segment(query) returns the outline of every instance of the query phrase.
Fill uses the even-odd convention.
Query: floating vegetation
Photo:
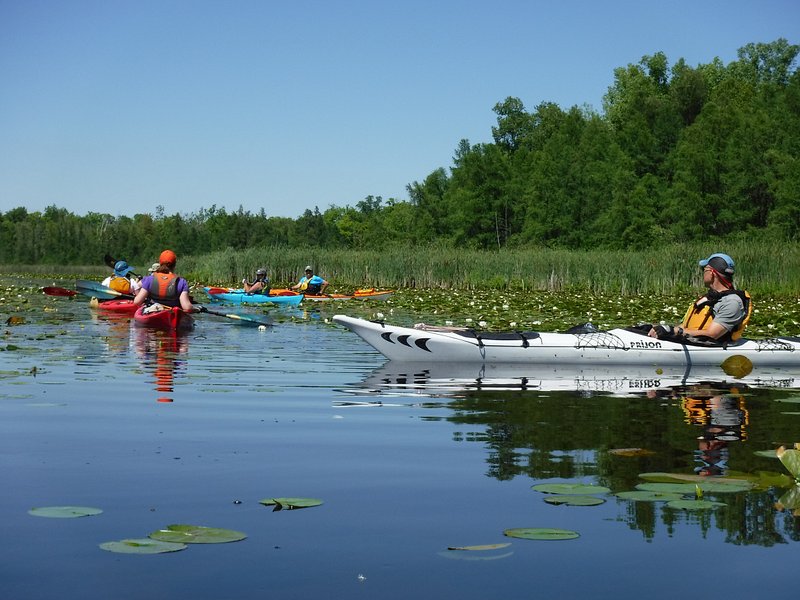
[[[130,554],[156,554],[180,551],[186,549],[187,545],[183,543],[166,542],[147,538],[139,538],[137,539],[125,539],[117,541],[106,542],[99,544],[100,548],[110,552]]]
[[[31,509],[27,512],[33,516],[51,518],[76,518],[99,515],[103,512],[101,509],[91,507],[77,506],[50,506],[46,507],[39,507]]]
[[[634,457],[654,455],[655,453],[653,451],[641,448],[618,448],[608,450],[608,453],[616,456],[629,457]]]
[[[507,547],[511,545],[511,543],[498,543],[494,544],[483,545],[461,546],[452,546],[447,548],[448,550],[453,551],[478,551],[495,550]]]
[[[656,483],[650,482],[636,485],[636,490],[665,493],[691,494],[695,495],[698,490],[708,493],[732,493],[748,491],[754,488],[753,484],[747,481],[741,480],[729,480],[726,482],[718,481],[705,481],[698,483]]]
[[[225,529],[193,525],[178,524],[174,524],[149,534],[149,538],[165,542],[171,542],[187,544],[208,544],[227,543],[239,541],[246,539],[247,535],[241,532]]]
[[[610,493],[610,489],[606,487],[602,486],[586,484],[564,483],[544,483],[532,486],[533,490],[549,494],[581,495],[604,494]]]
[[[575,539],[579,537],[578,533],[571,530],[548,528],[516,528],[504,530],[504,535],[515,538],[534,540],[564,540]]]
[[[545,502],[550,504],[557,505],[582,506],[595,506],[605,503],[604,499],[589,495],[555,495],[544,498]]]
[[[741,355],[734,355],[729,357],[722,363],[721,367],[726,374],[736,378],[742,378],[751,373],[753,369],[753,365],[750,359]]]
[[[679,500],[683,498],[683,494],[671,492],[663,492],[639,490],[632,491],[625,491],[616,493],[615,496],[621,499],[646,502],[667,502],[675,500]]]
[[[795,444],[795,449],[787,449],[782,446],[776,450],[776,454],[782,463],[795,479],[799,486],[800,484],[800,444]]]
[[[289,510],[312,507],[323,504],[322,500],[311,498],[293,498],[286,497],[282,498],[268,498],[260,500],[259,503],[268,506],[275,506],[274,511],[285,510]]]
[[[682,500],[674,500],[667,503],[665,506],[672,509],[681,510],[695,511],[700,510],[708,510],[714,508],[727,506],[723,503],[714,501],[698,499],[688,500],[680,499]]]

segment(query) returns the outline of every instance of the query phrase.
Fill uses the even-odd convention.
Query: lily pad
[[[535,540],[564,540],[575,539],[580,536],[577,532],[569,530],[549,528],[516,528],[504,530],[504,535],[515,538]]]
[[[796,449],[785,449],[784,447],[780,447],[776,452],[776,454],[782,463],[796,480],[800,481],[800,450]]]
[[[479,551],[494,550],[503,548],[507,547],[511,545],[511,543],[495,543],[497,544],[479,545],[466,546],[454,547],[449,547],[446,549],[453,551]]]
[[[557,505],[586,506],[592,506],[602,504],[606,501],[604,499],[589,495],[554,495],[543,499],[547,503]]]
[[[188,546],[183,543],[166,542],[147,538],[140,538],[138,539],[126,539],[99,544],[100,548],[110,552],[132,554],[153,554],[173,552],[184,550]]]
[[[707,480],[699,480],[695,483],[646,483],[637,485],[636,489],[647,491],[667,492],[687,494],[695,494],[698,486],[703,492],[716,493],[734,493],[748,491],[755,487],[753,483],[743,480],[723,479]]]
[[[160,541],[189,544],[193,543],[200,544],[226,543],[240,541],[248,537],[244,533],[228,529],[214,528],[202,526],[178,524],[174,524],[149,534],[149,538]]]
[[[711,478],[695,474],[646,473],[638,475],[643,479],[652,483],[681,483],[683,482],[697,484],[705,491],[714,492],[728,492],[745,491],[755,487],[751,477],[739,476],[741,477],[717,477]],[[637,489],[645,489],[638,486]]]
[[[754,454],[757,456],[769,458],[777,458],[776,448],[771,450],[762,450],[754,451]]]
[[[753,369],[753,365],[750,359],[742,355],[734,355],[727,358],[721,365],[721,367],[726,374],[736,378],[741,378],[746,376],[751,373]]]
[[[268,506],[275,506],[274,511],[285,509],[288,510],[312,507],[322,505],[323,501],[319,499],[309,498],[295,498],[285,497],[283,498],[268,498],[260,500],[259,503]]]
[[[615,494],[618,498],[628,500],[650,502],[670,501],[682,499],[683,494],[677,493],[637,490],[633,491],[626,491]]]
[[[75,518],[98,515],[104,512],[100,509],[91,507],[77,506],[51,506],[47,507],[39,507],[33,508],[27,512],[34,516],[52,518]]]
[[[793,486],[790,490],[783,494],[776,504],[776,508],[779,510],[795,510],[800,509],[800,486]]]
[[[601,494],[607,494],[611,491],[608,487],[593,485],[569,483],[544,483],[532,486],[533,490],[545,493],[552,494],[584,495]]]
[[[708,510],[712,508],[726,506],[724,503],[714,501],[694,499],[696,500],[676,500],[668,502],[666,506],[669,508],[683,510]]]
[[[646,456],[655,454],[654,451],[641,448],[616,448],[608,450],[608,453],[617,456],[627,457],[631,457]]]

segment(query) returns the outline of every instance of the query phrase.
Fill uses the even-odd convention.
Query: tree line
[[[408,201],[369,195],[352,206],[330,205],[324,212],[307,210],[296,219],[220,209],[215,206],[190,214],[138,214],[132,217],[93,213],[81,217],[52,205],[40,214],[21,207],[0,214],[0,264],[64,263],[87,264],[109,250],[133,260],[146,261],[168,245],[183,255],[260,246],[378,249],[393,245],[431,244],[479,249],[542,247],[590,249],[646,249],[669,243],[756,236],[760,239],[796,241],[800,227],[800,75],[795,64],[800,47],[780,38],[772,43],[751,43],[738,50],[737,59],[726,65],[718,59],[693,67],[681,59],[671,66],[662,52],[616,69],[601,112],[577,105],[566,110],[547,101],[528,111],[519,98],[509,97],[493,106],[497,124],[491,128],[493,142],[474,144],[461,139],[449,169],[439,168],[407,186]]]

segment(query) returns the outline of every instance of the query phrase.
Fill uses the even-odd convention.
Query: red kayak
[[[120,299],[116,300],[111,300],[103,301],[91,306],[99,310],[109,312],[133,315],[137,310],[138,306],[130,299]]]
[[[135,323],[138,325],[161,329],[169,330],[190,329],[193,325],[193,319],[191,315],[185,312],[179,307],[166,307],[161,310],[152,310],[149,312],[144,312],[147,307],[141,306],[136,310],[134,317]]]

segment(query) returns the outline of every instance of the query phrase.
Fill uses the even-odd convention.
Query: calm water
[[[0,599],[279,598],[672,598],[709,593],[732,599],[794,594],[800,519],[773,506],[786,490],[775,488],[731,495],[705,494],[727,505],[704,514],[675,511],[658,504],[624,501],[609,495],[600,507],[551,506],[530,486],[544,482],[596,483],[618,491],[634,489],[642,472],[710,473],[784,471],[779,462],[753,453],[800,440],[800,407],[793,377],[776,375],[770,386],[754,379],[671,387],[669,379],[646,374],[550,372],[524,379],[504,372],[478,383],[470,374],[427,372],[424,365],[390,365],[355,335],[325,322],[336,311],[354,314],[370,310],[356,304],[277,314],[275,326],[265,332],[207,315],[198,316],[196,329],[176,339],[133,326],[128,319],[100,317],[82,300],[10,293],[6,286],[0,317],[24,316],[25,324],[3,326],[0,354]],[[180,553],[147,556],[113,554],[97,548],[101,542],[140,537],[174,522],[229,528],[249,534],[241,543],[191,546]],[[506,538],[502,531],[519,527],[552,527],[578,531],[576,541],[545,542]],[[29,516],[30,507],[77,504],[104,509],[100,516],[75,519],[48,519]],[[257,501],[278,496],[322,498],[324,505],[310,509],[274,512]],[[448,551],[447,547],[507,543],[511,546],[490,551]]]

